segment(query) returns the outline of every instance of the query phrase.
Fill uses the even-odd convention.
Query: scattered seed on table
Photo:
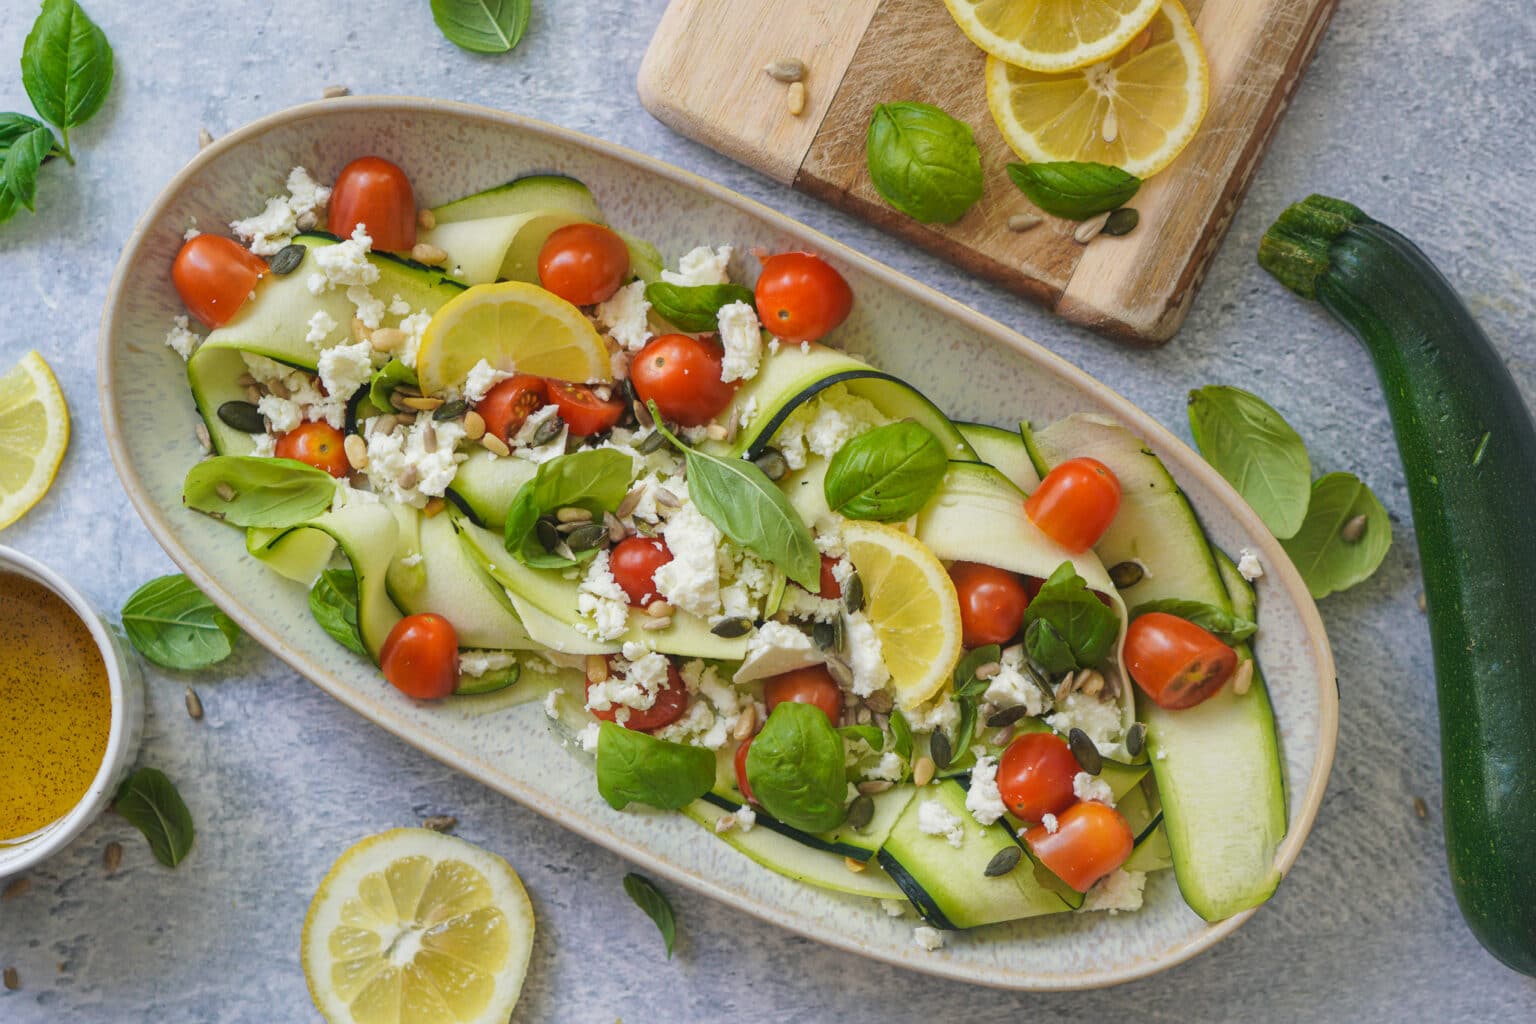
[[[327,99],[344,97],[350,95],[351,91],[349,87],[342,85],[331,85],[325,87],[322,92],[322,97]]]
[[[436,815],[425,818],[422,822],[422,827],[440,833],[450,833],[456,828],[458,821],[456,817],[448,815]]]
[[[1363,513],[1353,517],[1346,521],[1341,528],[1339,535],[1341,540],[1347,544],[1357,544],[1362,538],[1367,526],[1367,518]]]
[[[198,135],[198,147],[200,151],[213,143],[214,138],[206,127],[200,127]]]
[[[1123,207],[1110,212],[1101,232],[1106,236],[1115,237],[1127,235],[1136,228],[1139,222],[1139,212],[1133,208]]]
[[[18,991],[21,987],[20,979],[17,969],[13,967],[6,967],[3,972],[3,984],[6,989],[12,991]]]
[[[1024,213],[1010,215],[1007,224],[1008,230],[1017,233],[1029,231],[1043,223],[1043,217],[1034,214]]]
[[[121,863],[123,854],[123,848],[120,843],[114,841],[107,844],[103,851],[103,867],[109,876],[116,873]]]
[[[9,883],[0,893],[0,901],[10,901],[18,898],[26,893],[31,887],[31,880],[25,877],[20,877]]]
[[[764,72],[776,80],[785,83],[793,83],[801,81],[805,76],[805,65],[800,59],[792,58],[778,58],[764,66]]]
[[[1428,807],[1424,799],[1416,796],[1413,800],[1413,807],[1415,815],[1422,820],[1427,819],[1428,815]]]
[[[1104,213],[1084,221],[1073,231],[1073,237],[1076,242],[1086,245],[1099,235],[1103,230],[1109,218],[1109,213]]]
[[[788,109],[792,116],[798,117],[803,114],[806,106],[807,98],[806,88],[803,82],[797,81],[788,86],[787,103]]]
[[[185,704],[188,715],[194,720],[202,720],[204,716],[204,709],[198,693],[191,687],[187,687],[185,693]]]

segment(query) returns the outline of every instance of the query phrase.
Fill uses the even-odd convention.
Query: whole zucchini
[[[1341,201],[1316,195],[1288,209],[1267,232],[1258,251],[1261,265],[1298,295],[1317,300],[1361,340],[1377,367],[1402,456],[1417,536],[1435,661],[1441,731],[1445,832],[1450,873],[1461,910],[1477,939],[1497,958],[1519,972],[1536,977],[1536,595],[1536,426],[1502,360],[1451,286],[1422,252],[1404,236]]]

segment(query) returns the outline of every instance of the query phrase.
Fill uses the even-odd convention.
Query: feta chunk
[[[370,329],[377,329],[382,325],[385,312],[385,303],[377,298],[364,285],[352,285],[346,288],[346,296],[355,306],[357,319]]]
[[[1046,813],[1042,816],[1040,824],[1046,829],[1047,834],[1055,834],[1059,828],[1059,823],[1056,815],[1050,813]]]
[[[1129,757],[1124,751],[1121,709],[1113,700],[1106,700],[1079,692],[1070,693],[1058,706],[1055,712],[1046,716],[1045,722],[1064,737],[1075,727],[1082,729],[1102,754],[1108,757]]]
[[[577,734],[576,739],[583,751],[589,753],[595,753],[598,745],[600,730],[599,722],[591,722]]]
[[[305,420],[302,406],[292,400],[283,398],[273,394],[267,394],[259,399],[257,407],[268,423],[270,431],[276,434],[285,434],[297,428]]]
[[[543,705],[546,716],[552,720],[558,720],[560,716],[559,704],[563,690],[556,688],[549,691],[546,695]]]
[[[676,510],[661,531],[673,558],[654,572],[653,579],[658,592],[673,606],[704,618],[717,614],[721,606],[719,572],[716,552],[722,541],[722,535],[712,522],[690,501]]]
[[[762,330],[753,306],[745,302],[733,302],[722,307],[717,314],[718,333],[723,350],[721,381],[749,380],[757,374],[763,351]]]
[[[516,658],[511,652],[490,650],[466,650],[460,652],[459,666],[461,675],[476,677],[480,677],[492,672],[498,672],[508,669],[516,662]]]
[[[607,334],[623,348],[631,352],[640,350],[651,337],[648,316],[651,307],[645,296],[645,282],[638,280],[622,287],[609,298],[597,306],[595,317],[606,329]]]
[[[431,319],[431,314],[423,310],[402,318],[398,325],[399,329],[405,332],[407,336],[401,348],[399,358],[405,365],[414,369],[419,348],[425,331]]]
[[[661,270],[661,279],[667,283],[684,286],[715,285],[729,283],[728,264],[734,249],[729,245],[723,245],[715,249],[705,246],[697,247],[680,257],[678,271]]]
[[[600,641],[611,641],[623,635],[628,627],[629,606],[626,594],[618,584],[611,571],[609,551],[605,549],[598,552],[589,564],[578,590],[577,612],[586,620],[577,624],[577,629],[585,635]]]
[[[311,249],[311,255],[317,268],[306,280],[307,289],[316,296],[338,287],[365,287],[376,283],[379,277],[379,269],[367,258],[373,241],[360,224],[350,238],[337,244]]]
[[[472,404],[482,401],[489,392],[496,384],[513,376],[513,374],[493,368],[485,359],[480,359],[469,372],[464,383],[463,394],[464,400]]]
[[[308,329],[305,340],[310,343],[318,346],[323,343],[338,326],[337,321],[324,310],[317,310],[309,319],[307,323]]]
[[[893,899],[880,899],[880,905],[883,911],[889,916],[894,918],[904,916],[909,905],[908,903],[901,900]]]
[[[682,718],[655,733],[660,739],[718,750],[724,746],[741,709],[741,701],[737,691],[722,682],[716,669],[700,660],[693,660],[684,664],[679,674],[690,694],[689,707]]]
[[[928,926],[919,926],[914,929],[913,935],[914,943],[921,948],[930,951],[934,951],[944,946],[944,938],[943,933],[936,929]]]
[[[273,255],[287,245],[298,230],[295,213],[284,197],[273,197],[268,199],[262,212],[252,217],[231,222],[230,226],[236,237],[247,243],[252,252],[264,256]]]
[[[447,490],[465,456],[455,451],[456,446],[464,437],[464,429],[455,421],[434,422],[429,417],[420,417],[409,429],[397,429],[389,432],[375,431],[368,438],[368,463],[365,471],[376,492],[387,495],[397,502],[423,509],[431,497],[441,497]],[[433,450],[428,451],[427,431],[434,431],[436,439]]]
[[[926,835],[944,838],[954,848],[960,848],[964,840],[963,824],[960,818],[949,811],[942,802],[936,799],[927,799],[920,804],[918,810],[918,830]]]
[[[255,457],[274,457],[276,438],[272,433],[263,433],[254,436],[255,447],[251,454]]]
[[[982,700],[1000,709],[1023,706],[1028,716],[1039,716],[1045,709],[1045,695],[1038,685],[1024,674],[1024,649],[1022,645],[1014,645],[1003,650],[999,663],[999,670],[989,683]]]
[[[188,316],[181,315],[174,318],[172,327],[165,337],[165,344],[172,349],[184,360],[188,360],[203,339],[190,329]]]
[[[366,386],[373,376],[372,345],[365,340],[349,345],[341,345],[330,348],[321,353],[318,362],[319,377],[331,399],[345,402],[360,388]]]
[[[866,615],[862,612],[854,612],[844,616],[844,632],[853,679],[850,690],[857,696],[866,697],[881,689],[890,681],[891,677],[884,663],[880,641]]]
[[[1106,911],[1112,915],[1123,911],[1132,912],[1140,909],[1143,904],[1146,873],[1117,869],[1094,884],[1088,891],[1078,912]]]
[[[285,183],[289,194],[287,201],[294,214],[297,227],[302,230],[308,230],[318,226],[320,213],[325,209],[332,194],[332,189],[318,184],[305,168],[299,166],[292,168]]]
[[[1004,815],[1006,808],[1001,796],[997,780],[998,763],[993,757],[981,755],[977,759],[972,771],[970,788],[967,794],[966,807],[976,821],[984,826],[993,824]]]
[[[830,458],[849,440],[873,428],[891,421],[866,399],[852,394],[842,385],[834,385],[816,398],[804,404],[786,419],[775,436],[775,446],[779,448],[790,468],[796,470],[804,468],[810,454]]]
[[[1244,579],[1251,582],[1264,576],[1265,572],[1261,562],[1253,551],[1245,547],[1240,550],[1240,557],[1237,564],[1237,569]]]
[[[887,751],[882,754],[878,763],[865,771],[864,775],[865,779],[899,782],[905,777],[906,765],[901,756],[893,751]]]
[[[793,670],[824,664],[824,654],[814,643],[809,635],[791,625],[774,621],[764,622],[748,639],[745,655],[733,678],[738,684],[767,678]]]
[[[540,445],[535,446],[531,443],[544,424],[558,416],[558,406],[550,403],[529,415],[517,432],[511,437],[510,442],[514,456],[537,463],[544,463],[565,453],[568,428],[563,426],[551,439]]]
[[[1086,772],[1080,771],[1073,778],[1073,793],[1079,800],[1088,801],[1097,801],[1114,807],[1113,793],[1107,782]]]

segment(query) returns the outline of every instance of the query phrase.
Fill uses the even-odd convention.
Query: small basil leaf
[[[1055,639],[1036,628],[1037,643],[1049,644],[1057,638],[1069,648],[1078,667],[1090,667],[1102,663],[1109,653],[1118,635],[1120,621],[1116,611],[1099,600],[1069,562],[1063,562],[1053,573],[1030,603],[1025,613],[1026,647],[1029,643],[1028,627],[1034,622],[1043,620],[1053,628]],[[1041,661],[1051,671],[1065,671]]]
[[[778,704],[751,744],[746,759],[746,775],[753,794],[769,814],[792,827],[813,833],[834,828],[844,820],[847,785],[843,741],[824,713],[814,705],[788,701]]]
[[[743,302],[755,308],[755,296],[751,290],[736,284],[685,286],[659,281],[646,285],[645,298],[661,317],[680,330],[695,333],[715,333],[718,329],[718,315],[721,308],[732,303]]]
[[[189,811],[173,783],[158,769],[143,766],[127,777],[114,798],[114,809],[145,835],[156,859],[165,866],[175,868],[188,854],[195,839],[196,830]]]
[[[327,569],[315,582],[309,594],[309,606],[313,617],[329,636],[353,652],[362,655],[367,653],[361,639],[358,624],[358,597],[355,571],[348,569]]]
[[[1217,636],[1227,644],[1234,645],[1245,641],[1255,633],[1258,627],[1256,623],[1213,605],[1198,601],[1173,598],[1168,598],[1145,603],[1136,607],[1131,615],[1132,620],[1148,612],[1160,612],[1176,616],[1196,624]]]
[[[238,627],[182,574],[161,577],[144,584],[125,603],[120,616],[124,630],[133,646],[147,659],[166,668],[181,670],[202,669],[228,658],[239,635]]]
[[[536,526],[540,517],[561,507],[581,507],[600,519],[603,513],[613,511],[624,500],[635,469],[631,457],[615,449],[588,449],[560,456],[541,464],[534,477],[522,485],[510,506],[504,526],[504,539],[507,550],[523,563],[533,568],[561,568],[586,560],[596,553],[596,548],[577,553],[575,561],[546,550],[539,540]]]
[[[1297,533],[1281,543],[1304,579],[1312,596],[1318,598],[1351,587],[1372,575],[1381,564],[1391,544],[1391,522],[1383,506],[1366,485],[1349,473],[1330,473],[1315,481],[1306,517]],[[1342,537],[1343,526],[1355,517],[1364,515],[1365,530],[1353,544]]]
[[[1029,623],[1025,630],[1025,647],[1030,658],[1046,671],[1055,674],[1071,671],[1078,667],[1078,661],[1072,649],[1051,624],[1043,619],[1037,619]]]
[[[0,160],[2,160],[6,152],[18,139],[43,126],[42,122],[33,117],[13,112],[0,113]],[[57,154],[57,146],[55,145],[50,155]]]
[[[953,673],[953,690],[956,699],[980,696],[988,687],[990,681],[977,678],[976,671],[984,665],[998,662],[1001,657],[1001,645],[991,644],[976,648],[966,654],[957,664]]]
[[[832,456],[824,482],[824,493],[830,508],[848,518],[892,522],[904,520],[917,513],[940,487],[949,463],[944,447],[928,430],[916,423],[903,421],[873,428],[844,443]]]
[[[902,102],[875,106],[866,137],[866,156],[873,186],[888,203],[899,211],[923,223],[951,223],[961,218],[982,195],[984,181],[979,152],[972,129],[937,107],[922,103]]]
[[[902,711],[898,708],[893,708],[890,715],[890,725],[893,741],[893,751],[904,760],[910,761],[913,749],[913,737],[911,729]]]
[[[1067,161],[1007,165],[1008,175],[1030,201],[1047,213],[1072,220],[1084,220],[1119,207],[1132,198],[1142,183],[1140,179],[1116,167],[1096,163]]]
[[[217,456],[194,465],[185,479],[183,499],[187,507],[216,516],[233,525],[283,528],[303,523],[329,510],[336,494],[336,481],[330,474],[295,460],[252,456]]]
[[[837,731],[849,742],[861,741],[868,745],[871,750],[877,752],[882,750],[884,742],[883,734],[877,726],[865,724],[839,727]]]
[[[30,210],[35,208],[34,203],[38,170],[54,147],[55,139],[53,132],[48,127],[38,127],[17,139],[9,148],[0,171],[10,192],[18,203]]]
[[[19,203],[9,190],[4,178],[0,175],[0,224],[7,222],[13,217],[19,208]]]
[[[1294,536],[1305,519],[1311,494],[1311,464],[1307,450],[1300,436],[1273,407],[1257,396],[1235,387],[1210,386],[1189,392],[1188,415],[1194,440],[1207,462],[1233,486],[1279,540]]]
[[[99,110],[110,88],[113,77],[113,54],[104,34],[74,0],[44,0],[41,12],[24,44],[21,63],[24,88],[42,118],[64,131],[67,152],[67,130],[86,121]]]
[[[650,880],[636,873],[628,873],[623,880],[623,887],[631,899],[657,926],[664,940],[668,960],[673,956],[676,934],[675,913],[669,901]]]
[[[956,699],[956,702],[959,706],[959,718],[952,744],[952,752],[948,768],[953,770],[974,762],[970,752],[970,747],[974,737],[978,714],[975,698]]]
[[[459,47],[472,52],[494,54],[508,52],[517,46],[527,29],[531,13],[531,0],[431,0],[431,8],[435,22],[445,37]]]
[[[716,770],[714,753],[707,749],[660,740],[646,733],[630,730],[611,722],[603,722],[600,727],[596,759],[596,768],[599,793],[614,809],[621,810],[633,801],[669,811],[680,808],[701,796],[714,785]]]
[[[416,386],[419,382],[415,371],[397,359],[392,359],[373,374],[369,384],[368,397],[371,404],[382,412],[389,412],[393,409],[389,399],[394,390],[402,384]]]

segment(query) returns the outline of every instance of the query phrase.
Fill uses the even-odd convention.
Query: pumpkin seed
[[[948,767],[953,757],[951,742],[946,732],[941,728],[936,728],[931,734],[929,742],[929,753],[937,770],[942,770]]]
[[[1139,213],[1135,208],[1122,207],[1112,212],[1106,220],[1101,233],[1104,235],[1113,237],[1126,235],[1136,228],[1139,222]]]
[[[857,571],[852,571],[842,588],[844,608],[851,614],[861,611],[864,605],[865,595],[862,581]]]
[[[790,83],[802,80],[805,75],[805,67],[803,62],[796,58],[779,58],[765,65],[763,70],[771,77],[780,82]]]
[[[548,551],[553,551],[562,541],[552,517],[546,516],[539,518],[536,522],[536,536],[541,545]]]
[[[246,433],[258,434],[267,432],[265,420],[254,403],[238,401],[227,401],[219,406],[217,413],[219,419],[232,428]]]
[[[660,449],[667,443],[664,435],[657,431],[649,434],[636,445],[636,450],[642,454],[650,454]]]
[[[1127,589],[1141,582],[1145,576],[1145,568],[1138,562],[1132,560],[1119,563],[1109,569],[1109,575],[1114,586],[1119,590]]]
[[[989,877],[1001,877],[1013,871],[1022,860],[1022,849],[1016,845],[1010,845],[999,850],[991,859],[984,870],[984,876]]]
[[[548,443],[556,438],[564,428],[564,423],[558,415],[552,415],[549,419],[541,423],[535,432],[531,440],[531,446],[538,447]]]
[[[841,619],[836,619],[831,621],[816,621],[812,626],[812,639],[821,650],[841,653],[846,648],[846,639]]]
[[[425,818],[422,822],[422,827],[440,833],[447,833],[452,832],[458,823],[457,818],[449,815],[436,815]]]
[[[1138,757],[1145,748],[1146,728],[1145,723],[1135,722],[1127,733],[1125,741],[1126,748],[1131,757]]]
[[[117,871],[122,861],[123,849],[120,843],[114,841],[107,844],[103,851],[103,867],[109,876]]]
[[[269,270],[275,275],[284,276],[295,270],[303,261],[307,251],[304,245],[296,243],[290,243],[278,251],[269,262]]]
[[[990,728],[1000,728],[1012,725],[1027,715],[1028,710],[1025,705],[1019,704],[995,712],[987,718],[986,725]]]
[[[567,541],[573,550],[587,550],[596,547],[608,538],[608,528],[603,523],[587,523],[578,527],[567,536]]]
[[[1362,514],[1351,518],[1344,523],[1340,530],[1339,537],[1345,544],[1356,544],[1361,540],[1366,529],[1368,519]]]
[[[857,831],[862,831],[869,825],[873,818],[875,807],[871,796],[861,793],[849,806],[845,822],[847,826]]]
[[[725,639],[735,639],[746,635],[754,627],[751,619],[744,617],[733,617],[723,619],[711,628],[712,634]]]
[[[201,720],[204,716],[204,710],[200,698],[195,689],[188,687],[185,692],[185,704],[188,715],[194,720]]]
[[[767,447],[751,461],[771,480],[777,481],[783,478],[787,473],[789,468],[783,455],[777,448]]]
[[[462,400],[454,400],[445,403],[432,413],[432,419],[440,422],[455,419],[466,414],[469,410],[468,403]]]
[[[1068,737],[1068,745],[1074,757],[1083,771],[1094,776],[1099,775],[1103,767],[1103,759],[1098,749],[1089,736],[1082,729],[1075,727],[1070,730]]]

